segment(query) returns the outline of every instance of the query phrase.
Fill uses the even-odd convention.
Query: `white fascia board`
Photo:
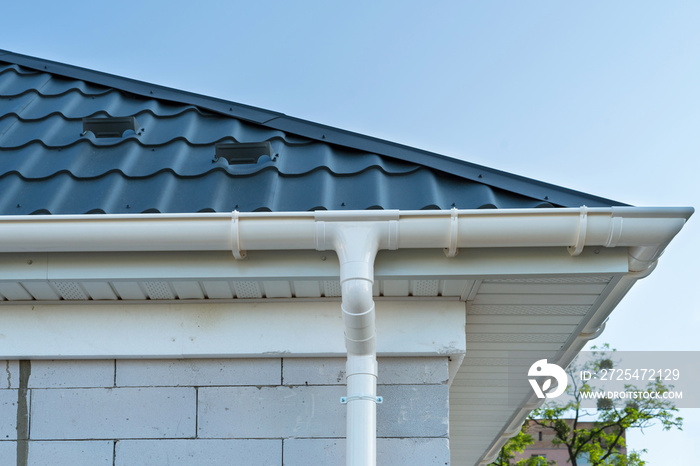
[[[345,357],[344,324],[336,302],[292,302],[272,303],[260,301],[231,304],[204,303],[164,304],[93,304],[77,306],[63,305],[6,305],[1,308],[0,359],[168,358],[243,357]],[[410,302],[404,301],[380,301],[376,304],[378,356],[463,356],[465,352],[465,304],[457,301]]]
[[[0,281],[27,281],[66,280],[88,281],[105,280],[262,280],[272,279],[317,280],[338,279],[339,265],[335,252],[307,251],[251,251],[246,260],[237,260],[229,253],[221,251],[179,252],[11,253],[0,254]],[[482,279],[487,277],[576,275],[608,273],[626,273],[628,269],[627,248],[589,248],[574,258],[563,248],[486,248],[482,249],[464,249],[455,257],[449,258],[439,249],[420,249],[389,251],[380,251],[375,262],[375,279]]]

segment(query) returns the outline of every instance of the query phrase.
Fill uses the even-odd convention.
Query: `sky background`
[[[690,1],[465,1],[455,2],[379,1],[328,2],[300,1],[118,1],[26,1],[3,2],[0,48],[238,102],[401,143],[638,206],[700,206],[700,2]],[[619,350],[700,351],[700,301],[696,292],[700,221],[693,217],[667,250],[653,274],[637,284],[613,314],[599,343],[607,342]],[[662,432],[658,429],[627,435],[630,448],[648,448],[647,465],[697,464],[697,440],[700,436],[700,409],[686,409],[684,432]]]

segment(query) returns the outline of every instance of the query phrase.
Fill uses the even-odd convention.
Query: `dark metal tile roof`
[[[0,215],[228,211],[301,211],[317,209],[384,209],[515,208],[561,206],[610,206],[618,203],[407,147],[295,119],[276,113],[60,64],[0,51]],[[216,159],[216,143],[250,143],[268,141],[273,152],[260,158],[257,164],[230,164],[223,158]],[[134,116],[138,126],[119,137],[98,138],[90,131],[83,132],[83,118]]]

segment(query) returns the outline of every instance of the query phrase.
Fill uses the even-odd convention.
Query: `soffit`
[[[450,411],[451,455],[453,464],[475,465],[510,425],[514,417],[534,395],[526,377],[532,363],[541,359],[557,362],[574,343],[580,334],[591,332],[591,320],[595,314],[596,322],[606,317],[599,314],[612,311],[605,301],[618,284],[622,274],[602,274],[591,276],[564,276],[553,278],[517,278],[484,280],[478,291],[467,304],[466,329],[466,355],[450,389]]]
[[[84,302],[97,301],[168,300],[307,299],[340,297],[339,267],[336,254],[329,252],[307,251],[251,251],[245,260],[235,260],[229,252],[204,252],[178,253],[27,253],[1,254],[3,266],[0,270],[0,298],[4,301],[67,301]],[[517,285],[482,283],[483,279],[534,276],[542,280],[553,280],[556,274],[593,275],[602,271],[627,272],[627,250],[611,248],[585,252],[573,259],[564,248],[511,248],[507,250],[487,249],[462,250],[455,258],[447,258],[441,250],[414,250],[380,251],[375,264],[374,296],[386,298],[440,298],[467,301],[479,288],[485,300],[490,295],[508,295],[510,299],[527,301],[527,295],[538,294],[592,295],[601,292],[601,286],[572,283],[525,282]]]

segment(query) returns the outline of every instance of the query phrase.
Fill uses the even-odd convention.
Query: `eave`
[[[100,216],[0,217],[0,245],[5,261],[0,286],[6,298],[16,296],[1,308],[6,334],[0,347],[4,356],[67,357],[243,357],[253,352],[291,357],[317,354],[336,357],[342,353],[342,325],[338,315],[327,311],[338,307],[338,262],[325,240],[326,222],[373,222],[388,235],[382,252],[376,260],[374,294],[377,301],[378,355],[454,356],[451,371],[451,430],[453,461],[474,464],[488,462],[536,404],[524,378],[513,386],[508,374],[526,369],[534,355],[566,365],[590,338],[597,336],[609,313],[637,279],[649,274],[662,251],[692,213],[692,209],[583,208],[579,209],[532,209],[519,211],[361,212]],[[311,322],[321,314],[331,339],[312,339],[313,325],[299,325],[293,340],[303,343],[295,348],[270,346],[264,333],[281,335],[288,331],[288,320],[271,318],[256,345],[226,346],[212,348],[192,338],[169,339],[167,323],[175,312],[179,326],[201,327],[202,314],[225,316],[227,309],[237,309],[251,319],[249,325],[256,326],[280,308],[296,309]],[[216,331],[246,334],[251,327],[220,320]],[[66,344],[72,340],[80,341],[82,349],[59,352],[42,346]],[[132,322],[151,337],[140,339],[129,336]],[[89,332],[75,325],[86,315],[90,316]],[[58,329],[59,339],[38,339],[39,335]],[[243,287],[259,290],[252,297],[234,293]],[[80,290],[82,297],[67,300],[64,290]],[[428,334],[434,344],[424,345],[420,338]],[[28,332],[37,332],[37,338],[20,338]],[[427,321],[439,323],[430,331]],[[169,289],[171,295],[157,293]]]

